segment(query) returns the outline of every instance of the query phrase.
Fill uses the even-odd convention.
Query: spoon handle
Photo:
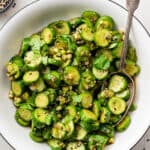
[[[125,35],[124,41],[123,48],[121,56],[120,64],[119,69],[120,71],[124,71],[125,67],[126,56],[127,54],[128,47],[129,41],[128,43],[129,39],[129,35],[132,22],[132,19],[134,11],[130,11],[129,9],[128,13],[128,17],[126,26]]]

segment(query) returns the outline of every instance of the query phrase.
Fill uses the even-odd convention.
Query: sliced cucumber
[[[25,74],[23,75],[23,79],[24,83],[29,84],[30,84],[37,81],[38,80],[40,75],[39,71],[29,71],[25,72]]]
[[[71,138],[69,137],[73,135],[71,134],[73,134],[75,129],[74,128],[74,122],[73,122],[71,117],[70,116],[66,116],[62,121],[65,127],[66,134],[66,138]]]
[[[86,40],[87,41],[93,41],[94,39],[94,34],[92,30],[92,28],[88,27],[87,27],[83,29],[80,34],[81,34],[82,39]]]
[[[121,114],[125,111],[126,107],[126,103],[123,99],[116,97],[111,97],[113,98],[109,99],[108,103],[108,107],[111,112],[116,115],[120,115]]]
[[[52,88],[48,88],[47,91],[44,91],[48,93],[48,95],[50,102],[54,102],[56,99],[57,95],[56,90]]]
[[[98,94],[98,98],[110,98],[114,96],[114,92],[113,91],[108,89],[105,89]]]
[[[39,108],[38,108],[34,110],[33,115],[34,116],[32,116],[34,121],[38,123],[49,125],[51,124],[51,118],[52,120],[50,113],[46,110]]]
[[[116,130],[119,132],[121,132],[127,129],[129,126],[131,122],[131,119],[129,115],[127,115],[122,122],[118,125],[117,124]]]
[[[111,40],[111,36],[112,36],[110,31],[109,31],[105,29],[99,29],[99,30],[95,32],[94,39],[95,42],[97,46],[104,47],[108,46]]]
[[[25,63],[29,68],[34,69],[38,68],[41,64],[42,62],[42,58],[39,50],[31,50],[33,51],[29,51],[25,53],[24,60]]]
[[[95,26],[96,30],[99,30],[100,28],[109,29],[107,30],[112,30],[114,28],[115,24],[112,18],[113,17],[107,16],[101,16],[96,22]]]
[[[42,45],[42,42],[39,35],[37,34],[33,34],[31,37],[30,41],[30,45],[32,50],[38,50],[39,51]]]
[[[83,92],[81,95],[81,102],[83,107],[86,108],[90,108],[92,106],[93,98],[90,92]]]
[[[80,88],[84,90],[89,90],[93,89],[96,85],[96,80],[94,75],[88,70],[88,71],[83,72],[81,76]]]
[[[58,66],[58,67],[62,65],[62,61],[61,60],[57,60],[53,58],[48,58],[47,63],[50,65]]]
[[[69,66],[65,68],[64,73],[64,80],[67,84],[72,85],[77,85],[79,82],[80,78],[80,74],[78,70],[76,70],[78,69],[72,66]]]
[[[117,46],[112,50],[112,54],[114,58],[120,58],[122,53],[123,46],[123,42],[119,42]]]
[[[130,107],[129,111],[131,111],[131,112],[136,110],[137,108],[137,104],[133,102],[131,106]]]
[[[127,81],[126,78],[120,75],[116,75],[112,76],[109,83],[108,88],[114,92],[120,92],[126,89],[128,84],[127,85]]]
[[[48,140],[52,138],[51,131],[51,127],[45,127],[42,132],[42,135],[45,140]]]
[[[87,132],[98,131],[100,126],[100,122],[98,121],[89,121],[91,120],[85,121],[84,120],[80,122],[80,126],[86,130]]]
[[[96,150],[94,149],[99,150],[103,150],[104,146],[106,145],[109,138],[107,136],[101,135],[90,135],[88,145],[89,150]]]
[[[19,117],[18,113],[16,112],[15,118],[17,123],[22,126],[26,127],[30,125],[30,122],[29,121],[25,121]]]
[[[137,62],[137,58],[136,49],[132,47],[131,46],[128,50],[127,56],[127,60],[133,61],[135,64]]]
[[[23,103],[23,99],[20,97],[14,97],[13,102],[16,107],[18,107]]]
[[[35,134],[31,131],[30,130],[30,134],[29,134],[31,139],[36,142],[41,143],[39,142],[44,142],[44,141],[43,137],[34,135]]]
[[[54,124],[52,128],[52,136],[57,139],[63,139],[64,138],[66,134],[66,130],[64,125],[62,123],[58,122]]]
[[[93,105],[92,109],[95,114],[97,117],[98,118],[100,114],[101,105],[99,100],[95,100],[93,103]]]
[[[115,96],[123,99],[128,100],[128,99],[130,96],[130,91],[131,90],[127,89],[121,92],[116,94],[117,95]]]
[[[87,133],[87,131],[83,128],[79,126],[78,126],[76,131],[77,131],[76,139],[78,140],[82,140],[86,137]]]
[[[86,149],[83,143],[81,142],[72,142],[68,143],[68,144],[66,148],[66,150],[86,150]]]
[[[23,56],[25,52],[29,49],[30,45],[30,38],[24,38],[22,42],[21,49],[19,53],[20,56]]]
[[[115,131],[114,127],[113,127],[110,125],[101,125],[100,128],[100,132],[104,133],[105,135],[111,138],[114,137],[115,133]]]
[[[64,147],[64,143],[62,141],[55,139],[50,139],[49,141],[48,139],[48,144],[51,148],[53,150],[62,150]]]
[[[24,91],[26,92],[23,92],[22,96],[21,96],[23,100],[23,101],[27,101],[29,99],[29,95],[30,96],[28,91]]]
[[[131,76],[135,76],[139,74],[140,70],[139,64],[138,66],[137,64],[133,62],[128,60],[127,62],[126,60],[126,64],[125,68],[127,73]]]
[[[36,94],[38,95],[35,97],[35,103],[36,107],[41,108],[47,108],[49,104],[49,99],[47,95],[43,92],[43,93]]]
[[[55,36],[55,32],[54,29],[50,28],[44,28],[42,31],[41,35],[41,39],[43,39],[44,40],[46,44],[51,44],[53,41]]]
[[[90,20],[92,23],[95,23],[100,16],[97,12],[91,10],[87,10],[82,13],[82,18]]]
[[[24,85],[25,84],[21,81],[12,81],[11,84],[11,89],[14,95],[19,96],[23,93]]]
[[[108,70],[100,70],[95,67],[93,67],[92,70],[93,74],[96,78],[96,79],[100,80],[104,80],[108,75]]]
[[[18,65],[14,63],[10,62],[9,61],[6,65],[7,75],[8,76],[10,80],[18,79],[22,74],[21,75],[21,70],[20,70]]]
[[[110,61],[109,60],[105,55],[101,54],[102,55],[97,56],[93,62],[93,67],[94,67],[100,70],[108,70],[110,66]]]
[[[53,88],[56,88],[60,85],[61,81],[60,73],[57,71],[52,71],[44,73],[44,77],[43,77],[46,82]]]
[[[23,108],[19,107],[21,108],[17,109],[17,112],[19,116],[22,120],[27,121],[25,122],[31,121],[32,117],[32,111],[28,109]]]
[[[73,118],[75,118],[77,114],[77,111],[75,106],[74,105],[70,105],[66,107],[66,111],[67,110],[69,115]]]
[[[54,28],[56,32],[57,35],[70,34],[70,27],[68,22],[61,20],[62,21],[58,21],[51,24],[49,26]]]
[[[29,88],[30,88],[31,91],[40,92],[42,92],[46,87],[46,86],[42,78],[39,78],[36,82],[31,84]]]
[[[69,24],[71,25],[71,28],[75,29],[76,27],[82,23],[82,19],[79,17],[74,17],[76,18],[71,18],[73,19],[69,20]]]
[[[111,113],[110,112],[106,107],[102,107],[101,109],[100,120],[101,123],[108,123],[110,119]]]
[[[81,113],[81,120],[88,121],[96,121],[97,119],[96,115],[91,111],[90,111],[86,109],[82,109],[80,113]]]
[[[22,69],[22,68],[24,64],[22,57],[18,55],[16,55],[12,57],[10,61],[15,64],[20,68],[18,69]]]

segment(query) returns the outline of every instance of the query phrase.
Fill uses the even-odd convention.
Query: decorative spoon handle
[[[128,48],[129,35],[131,27],[133,15],[135,11],[138,7],[139,3],[140,0],[126,0],[128,12],[128,17],[126,26],[125,35],[123,49],[121,57],[120,65],[119,67],[120,71],[124,71],[125,66],[125,62]]]

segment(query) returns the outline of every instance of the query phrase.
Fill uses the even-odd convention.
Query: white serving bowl
[[[18,52],[23,37],[28,36],[38,31],[48,24],[52,21],[60,19],[68,19],[72,17],[79,16],[83,10],[91,9],[97,11],[101,14],[105,14],[110,15],[113,17],[119,28],[124,28],[125,26],[127,13],[124,9],[110,1],[106,0],[43,0],[39,0],[35,2],[24,8],[16,14],[4,25],[0,31],[0,131],[10,144],[17,150],[47,150],[51,149],[45,144],[41,144],[35,143],[29,138],[29,129],[19,126],[16,122],[14,118],[15,108],[12,103],[8,98],[8,94],[10,87],[10,83],[8,79],[5,74],[5,65],[9,58]],[[116,135],[115,144],[106,147],[106,150],[129,150],[142,136],[147,129],[150,124],[150,102],[149,98],[150,92],[150,52],[149,48],[150,38],[140,23],[135,19],[133,19],[132,34],[131,38],[133,43],[137,50],[139,61],[141,68],[141,72],[137,80],[137,92],[136,101],[138,108],[136,111],[131,114],[132,122],[129,128],[125,132]]]

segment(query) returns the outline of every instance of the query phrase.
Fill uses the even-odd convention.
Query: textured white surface
[[[150,33],[150,25],[149,14],[146,12],[149,12],[150,2],[150,1],[146,0],[142,0],[140,6],[141,7],[137,10],[136,15],[143,23],[145,26],[149,31]],[[19,9],[35,0],[20,0],[22,1],[16,0],[15,3],[16,1],[16,6],[11,8],[5,13],[0,15],[0,27],[5,23],[8,18],[12,15]],[[145,136],[139,144],[137,144],[137,146],[133,149],[136,150],[144,150],[144,147],[147,150],[149,150],[150,148],[150,142],[146,140],[149,138],[150,138],[150,129]],[[0,138],[0,150],[11,150],[11,149],[1,137]],[[115,1],[125,6],[125,0],[113,0]]]

